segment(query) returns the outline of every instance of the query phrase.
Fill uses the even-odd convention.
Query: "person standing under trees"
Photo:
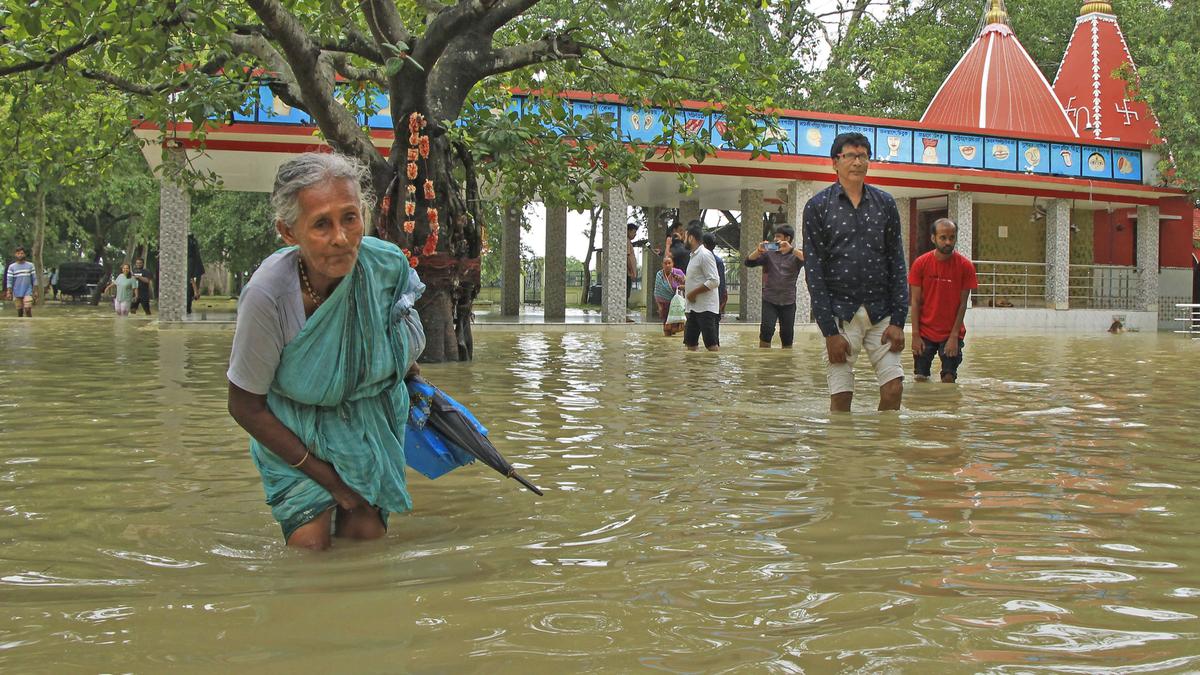
[[[683,325],[679,323],[673,323],[668,321],[670,306],[679,289],[685,286],[685,276],[683,271],[675,268],[671,256],[663,256],[661,269],[656,272],[654,291],[654,295],[658,310],[663,322],[664,335],[671,336],[683,329]]]
[[[972,290],[978,287],[975,267],[970,260],[956,251],[957,224],[949,218],[940,218],[933,223],[930,234],[935,247],[915,260],[908,275],[911,288],[912,350],[914,357],[914,378],[917,382],[930,380],[933,357],[937,354],[941,362],[940,379],[942,383],[954,383],[957,379],[957,369],[961,365],[965,333],[964,319]]]
[[[675,268],[685,272],[689,263],[691,255],[686,243],[682,223],[676,219],[672,223],[668,231],[664,244],[663,255],[671,255]]]
[[[26,260],[26,250],[21,245],[14,249],[15,261],[8,266],[5,276],[6,290],[6,298],[15,302],[18,317],[32,317],[32,309],[37,297],[37,275],[34,264]]]
[[[686,321],[684,331],[684,344],[688,351],[697,351],[701,335],[708,351],[719,351],[719,299],[718,295],[719,279],[714,255],[703,244],[704,229],[701,220],[692,220],[686,232],[686,244],[692,252],[685,278]]]
[[[909,307],[909,298],[899,214],[892,195],[865,183],[871,154],[870,141],[862,134],[850,132],[834,137],[830,155],[838,180],[806,202],[803,215],[806,278],[812,300],[812,316],[824,336],[831,412],[850,412],[854,387],[853,365],[859,354],[865,351],[875,371],[880,393],[879,410],[898,410],[901,404],[903,375],[900,354],[904,347],[904,328]]]
[[[139,282],[132,274],[130,264],[126,263],[121,266],[121,273],[103,290],[106,293],[115,288],[114,308],[118,316],[129,316],[130,308]]]
[[[150,302],[152,287],[152,280],[149,273],[145,268],[143,259],[139,257],[135,259],[132,273],[139,283],[137,292],[134,298],[131,313],[136,314],[140,305],[143,308],[146,315],[151,315]]]
[[[201,256],[199,244],[194,235],[189,233],[187,239],[187,268],[186,313],[191,314],[194,300],[200,293],[200,280],[205,271]]]
[[[796,309],[796,284],[805,260],[802,249],[794,247],[795,230],[790,225],[782,224],[775,227],[773,242],[763,241],[745,260],[746,267],[764,267],[766,277],[762,292],[762,312],[759,347],[770,348],[776,325],[778,322],[782,348],[789,349],[793,346]]]
[[[719,301],[718,322],[722,316],[727,303],[728,297],[726,270],[725,264],[722,257],[715,252],[716,242],[716,236],[709,232],[706,232],[703,237],[703,244],[706,249],[713,253],[714,259],[717,265],[719,281],[718,294]]]

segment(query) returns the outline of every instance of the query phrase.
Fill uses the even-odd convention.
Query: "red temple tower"
[[[999,132],[1033,133],[1068,138],[1079,137],[1075,127],[1068,117],[1050,85],[1012,31],[1002,0],[993,0],[984,20],[985,27],[943,83],[921,118],[922,122],[943,127],[973,128],[994,133]]]
[[[1157,143],[1158,122],[1145,103],[1133,100],[1128,83],[1117,74],[1124,68],[1136,73],[1127,44],[1109,0],[1085,0],[1053,86],[1058,99],[1083,138],[1109,139],[1149,146]]]

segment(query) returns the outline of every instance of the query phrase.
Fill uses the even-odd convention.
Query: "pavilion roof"
[[[1124,37],[1110,3],[1106,0],[1086,0],[1083,6],[1053,85],[1056,95],[1082,137],[1103,138],[1148,145],[1157,143],[1158,122],[1146,104],[1132,99],[1128,83],[1118,76],[1118,71],[1127,68],[1133,72],[1134,65]]]
[[[984,132],[1007,133],[1035,133],[1070,138],[1078,138],[1076,128],[1068,117],[1050,85],[1021,44],[1010,26],[1001,0],[991,0],[991,6],[985,18],[985,24],[979,35],[943,83],[921,118],[922,122],[937,125],[975,128]]]

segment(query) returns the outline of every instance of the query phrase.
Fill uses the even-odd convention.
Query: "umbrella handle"
[[[510,469],[506,476],[516,480],[525,487],[539,496],[544,496],[543,491],[538,488],[533,484],[514,470]]]

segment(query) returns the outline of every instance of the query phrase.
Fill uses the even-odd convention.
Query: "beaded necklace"
[[[315,293],[311,285],[307,276],[303,260],[299,255],[297,256],[299,273],[304,287],[310,297],[318,307],[323,302],[324,298]]]

